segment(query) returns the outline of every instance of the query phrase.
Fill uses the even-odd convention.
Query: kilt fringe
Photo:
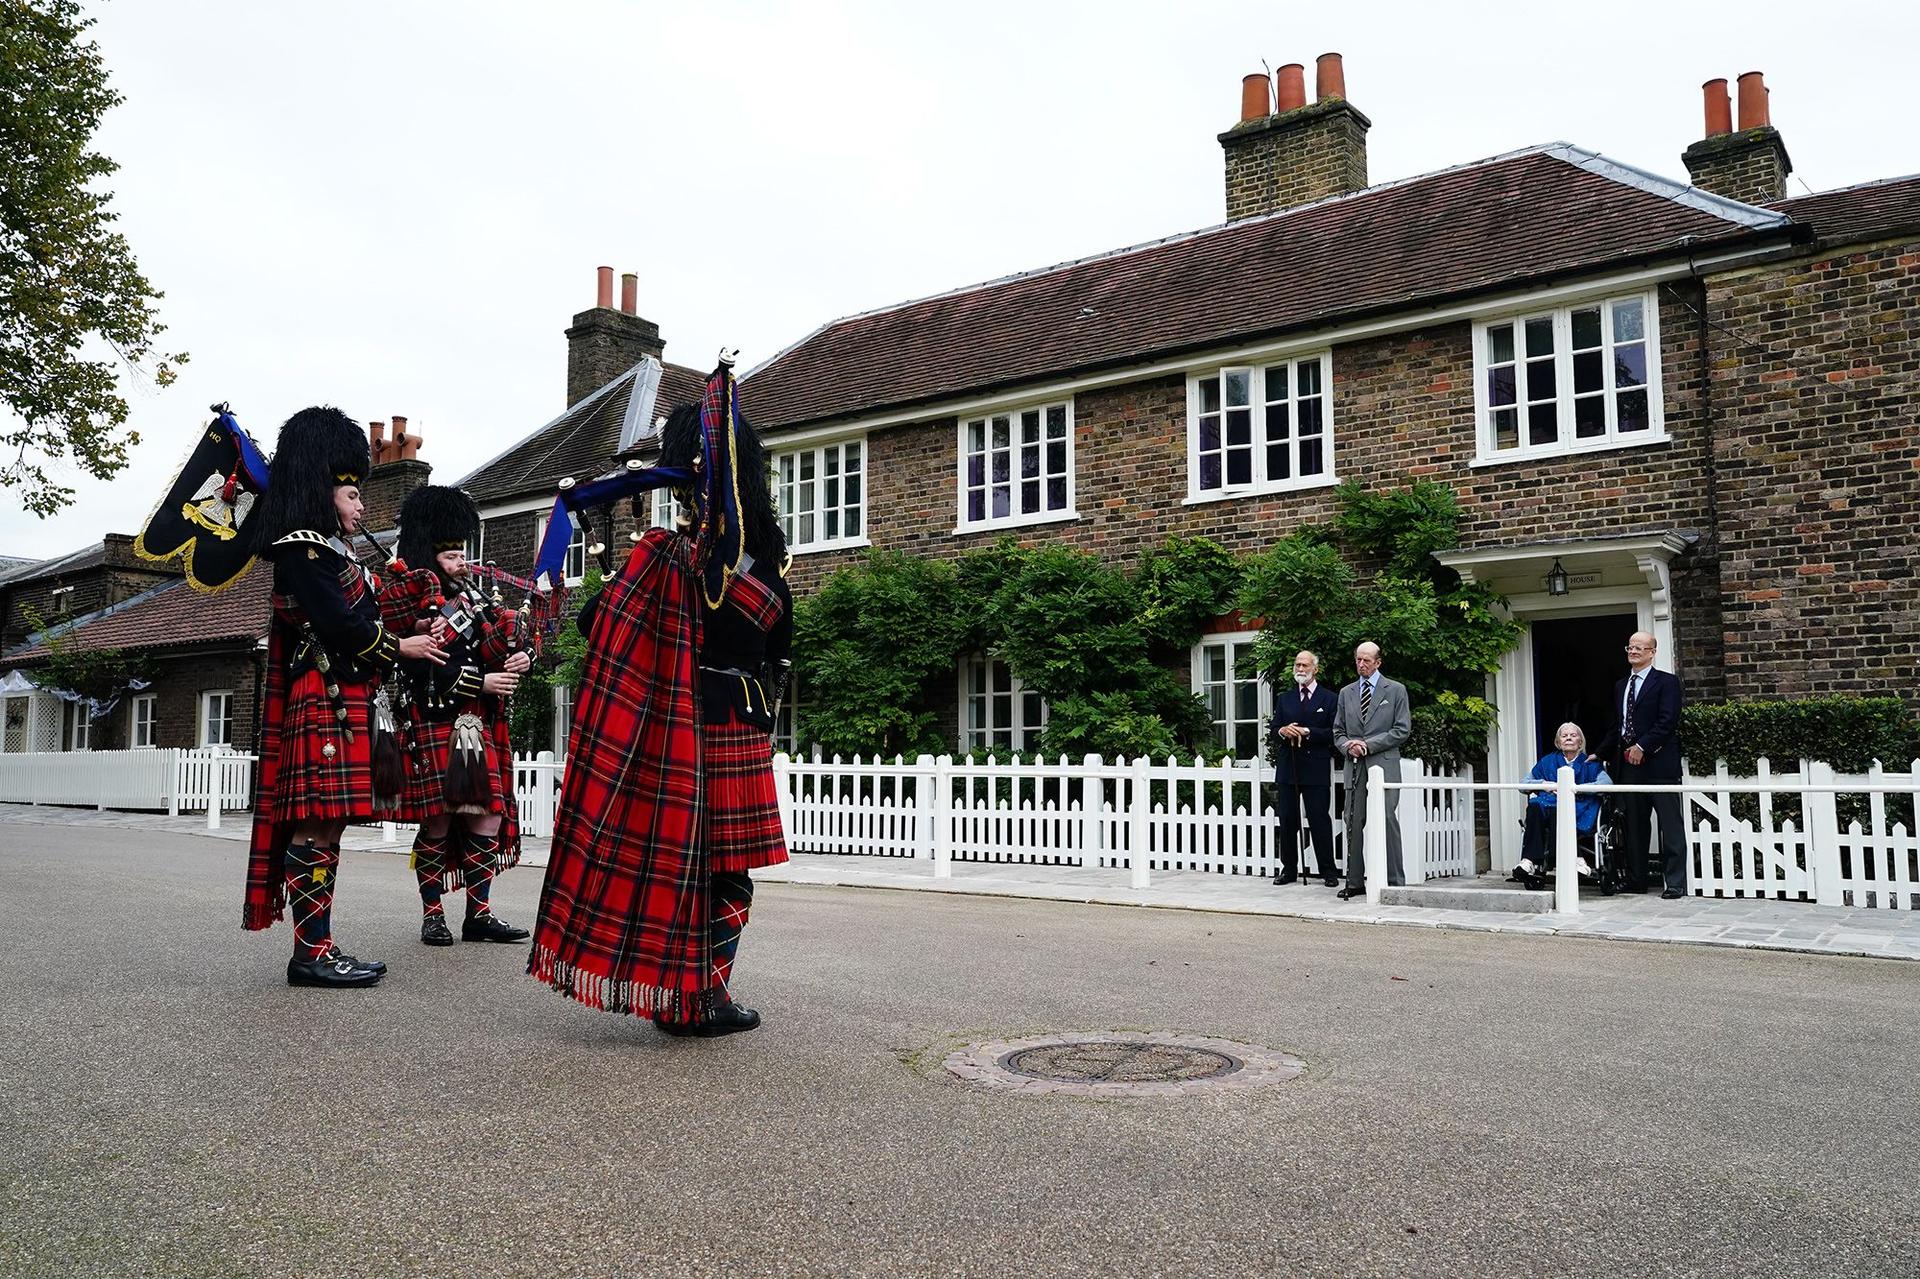
[[[438,844],[429,844],[425,850],[430,856],[432,864],[427,867],[430,873],[437,873],[440,890],[444,895],[462,890],[465,885],[463,872],[458,858],[451,856],[451,841],[456,837],[451,828]],[[422,868],[422,836],[417,834],[409,854],[409,868],[418,873]]]
[[[250,895],[243,904],[243,930],[258,931],[268,929],[276,922],[284,918],[284,876],[277,861],[269,872],[279,880],[281,886],[278,893],[270,893],[266,900],[256,900]]]
[[[694,993],[644,982],[616,979],[560,959],[555,947],[535,946],[529,957],[528,974],[564,996],[596,1010],[625,1015],[656,1017],[668,1022],[685,1023],[711,1017],[725,1002],[724,987],[711,987]]]

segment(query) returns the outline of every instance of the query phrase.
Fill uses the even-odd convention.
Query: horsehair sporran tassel
[[[373,726],[372,764],[375,796],[386,807],[397,806],[406,781],[406,760],[396,730],[395,719],[390,708],[387,690],[383,687],[375,693],[372,704]]]
[[[451,730],[448,771],[445,780],[445,801],[454,807],[485,804],[490,796],[486,769],[484,723],[478,715],[468,712],[456,716]]]

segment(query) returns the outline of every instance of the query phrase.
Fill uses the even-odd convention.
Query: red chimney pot
[[[597,284],[596,307],[604,309],[613,307],[613,267],[604,265],[597,268]]]
[[[1768,126],[1770,122],[1768,95],[1761,72],[1751,71],[1738,76],[1738,128],[1744,131]]]
[[[635,315],[637,311],[637,273],[629,272],[621,275],[621,297],[620,310],[627,315]]]
[[[1316,63],[1316,97],[1320,102],[1331,98],[1346,99],[1346,94],[1342,57],[1338,52],[1328,52],[1319,56]]]
[[[1303,64],[1291,63],[1282,66],[1277,73],[1277,112],[1284,113],[1306,105]]]
[[[1717,78],[1704,83],[1703,88],[1705,119],[1705,136],[1711,138],[1732,132],[1731,111],[1728,82],[1725,78]]]
[[[1243,76],[1242,87],[1241,123],[1261,119],[1271,114],[1270,101],[1270,82],[1267,76],[1263,73]]]

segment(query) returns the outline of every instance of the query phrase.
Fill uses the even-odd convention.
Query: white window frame
[[[551,739],[554,757],[564,759],[570,742],[570,731],[576,691],[573,687],[555,683],[551,688],[552,706]]]
[[[1187,505],[1280,492],[1309,490],[1337,485],[1336,410],[1330,349],[1277,354],[1259,362],[1226,364],[1188,375],[1187,383]],[[1227,461],[1225,379],[1232,374],[1245,374],[1248,380],[1249,446],[1251,453],[1249,481],[1238,485],[1229,483]],[[1201,434],[1203,413],[1203,387],[1209,383],[1222,383],[1220,446],[1220,487],[1203,489]],[[1299,407],[1303,399],[1318,399],[1321,409],[1322,470],[1312,476],[1300,476]],[[1288,424],[1289,475],[1277,479],[1269,475],[1268,408],[1285,404]],[[1304,397],[1299,393],[1299,366],[1318,363],[1319,384],[1317,394]],[[1288,385],[1280,395],[1267,386],[1266,371],[1285,365]]]
[[[86,700],[64,701],[64,714],[61,729],[61,750],[71,752],[86,752],[90,750],[91,719]]]
[[[234,694],[232,689],[212,689],[202,691],[198,697],[198,708],[196,738],[198,748],[207,749],[232,746],[234,722]],[[224,740],[216,741],[210,739],[209,729],[211,725],[214,699],[222,699],[223,719],[225,730]]]
[[[1233,728],[1244,721],[1235,715],[1234,688],[1250,680],[1255,684],[1257,717],[1254,721],[1255,758],[1265,760],[1265,728],[1273,713],[1272,685],[1255,669],[1241,673],[1235,660],[1235,647],[1247,645],[1246,659],[1251,663],[1251,646],[1260,633],[1254,630],[1204,634],[1190,649],[1190,689],[1206,701],[1208,689],[1216,683],[1208,677],[1208,649],[1225,649],[1225,719],[1215,718],[1209,703],[1209,718],[1217,741],[1238,758]]]
[[[956,428],[956,533],[1036,525],[1078,519],[1075,473],[1075,400],[1070,397],[959,416]],[[1051,448],[1051,413],[1061,411],[1064,435],[1064,469],[1058,472],[1047,465]],[[1008,514],[992,515],[992,500],[997,484],[992,465],[997,454],[1005,457]],[[1065,479],[1065,506],[1059,510],[1046,509],[1047,487],[1054,478]],[[981,437],[981,485],[970,484],[970,463],[976,455],[972,436],[977,427]],[[1023,458],[1027,449],[1035,449],[1038,474],[1028,478],[1019,472]],[[978,520],[969,515],[969,499],[976,489],[982,494],[984,514]],[[1040,437],[1030,445],[1021,438],[1027,415],[1032,415]],[[1037,484],[1039,508],[1031,511],[1024,509],[1025,486]],[[993,430],[1003,423],[1007,431],[1006,447],[995,447]]]
[[[157,694],[137,694],[130,700],[129,711],[128,743],[130,748],[141,749],[155,747],[157,740]]]
[[[1654,290],[1599,294],[1553,305],[1523,308],[1475,320],[1473,335],[1476,442],[1475,467],[1507,464],[1511,462],[1644,447],[1669,441],[1664,416],[1658,297]],[[1615,361],[1606,357],[1615,347],[1613,307],[1624,302],[1638,302],[1642,309],[1648,421],[1646,429],[1627,432],[1618,430],[1618,388],[1615,383]],[[1575,436],[1575,399],[1593,397],[1575,392],[1572,313],[1597,307],[1601,309],[1603,389],[1598,395],[1605,407],[1605,433],[1582,440]],[[1496,450],[1496,428],[1489,384],[1494,364],[1491,358],[1491,330],[1508,325],[1513,326],[1517,446]],[[1525,373],[1525,326],[1530,320],[1550,320],[1554,343],[1554,395],[1550,398],[1529,396]],[[1530,444],[1526,407],[1529,402],[1555,403],[1559,438],[1550,444]]]
[[[662,486],[651,491],[649,495],[650,503],[650,522],[652,527],[668,530],[676,528],[674,516],[675,502],[671,486]]]
[[[798,675],[790,672],[788,681],[776,710],[774,728],[772,734],[775,751],[785,751],[789,756],[798,757],[797,726],[796,714],[800,703]]]
[[[72,585],[63,585],[52,588],[49,599],[50,615],[57,617],[66,617],[72,614],[76,588]]]
[[[485,525],[483,521],[479,521],[470,537],[466,541],[464,548],[468,562],[479,564],[484,563],[484,551]]]
[[[573,526],[573,534],[569,542],[563,565],[563,586],[574,587],[584,584],[587,559],[587,532],[573,513],[569,512],[568,517]],[[544,544],[546,532],[550,521],[550,515],[541,515],[537,521],[536,534],[534,542],[536,562],[540,546]]]
[[[796,555],[870,546],[868,515],[871,491],[871,450],[865,434],[775,452],[772,457],[772,481],[777,514],[790,551]],[[858,476],[858,498],[847,500],[846,477],[856,472]],[[825,532],[829,510],[837,515],[838,531],[830,538]],[[857,472],[847,471],[848,449],[858,450]],[[846,533],[849,514],[859,526],[856,533]],[[839,499],[830,507],[826,504],[830,487]],[[812,522],[809,530],[805,522],[810,515]],[[803,537],[803,530],[811,532],[811,537]],[[830,464],[835,474],[826,474]],[[803,498],[812,499],[809,508]]]
[[[1008,736],[1007,748],[1024,755],[1039,751],[1039,738],[1050,718],[1050,707],[1044,698],[1039,698],[1039,722],[1028,722],[1025,713],[1028,692],[1001,660],[980,653],[962,657],[958,667],[957,690],[958,720],[962,752],[992,749],[996,735],[1005,730]],[[1007,682],[1006,699],[1014,721],[1003,726],[995,713],[996,699],[1002,695],[992,685],[995,670],[1005,672]],[[972,712],[975,699],[981,699],[987,713],[987,724],[981,728],[975,728]],[[987,691],[983,694],[974,692],[973,677],[976,670],[986,675]]]

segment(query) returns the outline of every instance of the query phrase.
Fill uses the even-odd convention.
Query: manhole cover
[[[1136,1042],[1068,1042],[1015,1051],[999,1062],[1008,1071],[1033,1078],[1083,1083],[1096,1082],[1140,1083],[1145,1082],[1172,1082],[1220,1077],[1240,1069],[1240,1062],[1226,1054],[1179,1045]]]
[[[948,1073],[977,1086],[1011,1091],[1105,1097],[1176,1096],[1263,1086],[1289,1080],[1304,1072],[1305,1064],[1295,1057],[1263,1047],[1171,1032],[1093,1032],[1056,1034],[971,1045],[949,1054],[944,1063]]]

